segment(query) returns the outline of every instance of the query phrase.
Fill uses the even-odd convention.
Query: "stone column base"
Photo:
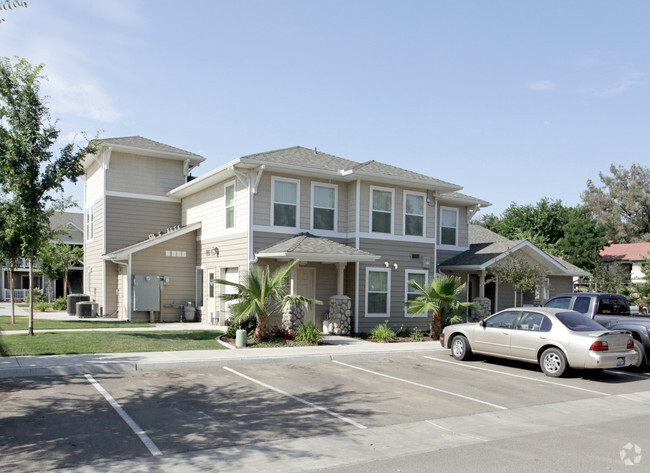
[[[336,295],[329,298],[329,314],[328,333],[338,335],[349,335],[351,332],[352,302],[350,297],[342,295]]]
[[[491,300],[488,298],[484,298],[479,297],[472,300],[480,306],[479,310],[472,310],[470,314],[470,321],[474,321],[476,322],[480,320],[484,319],[490,315],[491,315]]]

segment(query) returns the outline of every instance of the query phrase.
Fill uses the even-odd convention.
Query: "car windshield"
[[[573,331],[596,331],[606,329],[601,324],[580,313],[574,312],[561,312],[556,314],[557,319],[568,328]]]

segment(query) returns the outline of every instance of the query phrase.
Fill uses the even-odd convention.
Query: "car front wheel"
[[[544,351],[540,359],[540,366],[545,375],[552,377],[561,377],[566,372],[568,365],[565,355],[559,348],[549,348]]]
[[[452,356],[456,359],[461,361],[466,360],[470,357],[472,353],[470,348],[469,343],[466,337],[462,335],[458,335],[453,338],[451,345]]]

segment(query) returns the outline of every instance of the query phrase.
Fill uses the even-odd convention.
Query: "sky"
[[[300,145],[359,162],[376,160],[464,186],[462,192],[493,204],[478,215],[500,215],[510,204],[525,205],[547,198],[578,206],[589,179],[600,185],[599,173],[609,174],[609,166],[649,165],[650,95],[650,2],[585,0],[508,1],[254,0],[173,1],[167,0],[27,0],[28,7],[0,12],[0,56],[25,58],[34,65],[45,63],[42,92],[61,131],[60,143],[84,141],[81,132],[106,138],[138,135],[199,154],[207,159],[194,174],[199,176],[239,156]],[[68,184],[65,193],[83,202],[82,185]]]

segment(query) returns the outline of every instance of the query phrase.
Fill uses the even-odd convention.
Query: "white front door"
[[[298,270],[298,277],[297,294],[305,297],[315,299],[316,277],[316,268],[300,267]],[[304,322],[309,323],[316,324],[315,315],[315,304],[309,304],[305,309],[305,317]]]
[[[225,279],[227,281],[239,284],[240,282],[239,276],[239,272],[238,268],[226,268]],[[232,315],[231,313],[230,306],[236,302],[234,301],[228,301],[225,303],[226,311],[226,320],[230,319]],[[239,291],[234,286],[226,285],[225,288],[225,294],[235,294]]]

